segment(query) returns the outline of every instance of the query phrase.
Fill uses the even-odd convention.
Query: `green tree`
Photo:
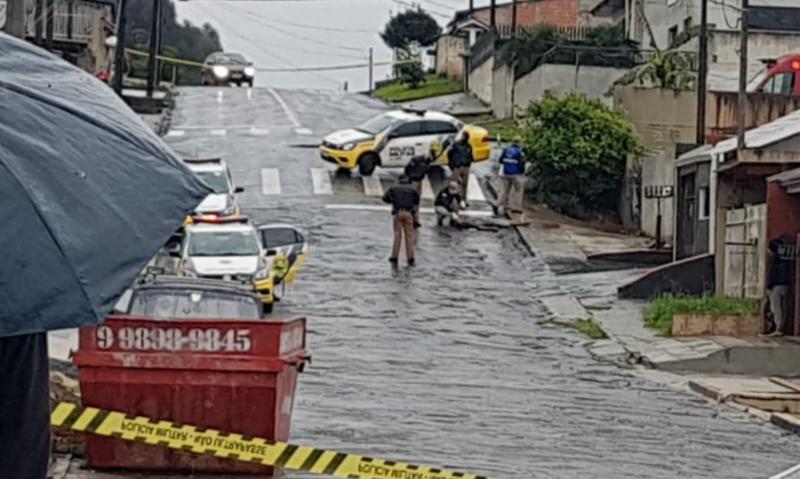
[[[562,212],[578,216],[584,216],[591,212],[617,212],[619,194],[627,156],[642,153],[642,147],[630,124],[619,114],[598,100],[590,99],[583,94],[573,93],[559,98],[548,91],[542,100],[529,104],[523,121],[522,130],[527,155],[532,166],[529,173],[538,185],[536,192],[539,200]]]
[[[211,53],[223,50],[219,34],[211,25],[207,23],[199,27],[188,22],[178,23],[175,6],[172,0],[168,0],[164,6],[162,37],[163,51],[179,58],[201,62]],[[129,41],[129,47],[144,49],[148,47],[152,12],[152,0],[127,0],[126,5],[126,10],[128,17],[126,28],[127,37]],[[184,83],[199,83],[199,69],[181,67],[179,71],[179,82]],[[133,57],[133,75],[142,76],[146,67],[146,59]]]
[[[433,44],[437,40],[441,33],[441,28],[433,17],[422,9],[420,8],[415,10],[408,10],[393,16],[387,23],[380,35],[387,46],[393,49],[400,49],[407,50],[414,44],[425,47]]]
[[[686,52],[671,50],[664,51],[656,50],[648,62],[637,67],[625,74],[617,83],[626,85],[636,83],[640,85],[646,85],[677,90],[694,90],[696,77],[692,67],[691,55]]]

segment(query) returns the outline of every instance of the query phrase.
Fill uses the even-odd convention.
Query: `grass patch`
[[[461,82],[455,81],[439,75],[431,74],[426,76],[425,82],[418,87],[413,89],[402,83],[396,82],[385,85],[375,90],[374,94],[378,97],[393,102],[403,102],[444,95],[461,92],[462,88]]]
[[[653,300],[645,311],[645,326],[658,330],[663,336],[671,336],[673,316],[677,314],[691,314],[716,316],[731,315],[752,315],[758,312],[760,301],[756,299],[743,299],[708,295],[700,297],[666,295]]]
[[[488,130],[493,138],[499,138],[505,143],[510,142],[514,136],[520,134],[520,130],[517,121],[513,119],[498,119],[491,115],[466,115],[458,118],[463,122],[485,128]]]
[[[604,339],[608,338],[608,336],[599,325],[592,318],[587,320],[579,320],[572,326],[577,330],[590,338],[594,340]]]

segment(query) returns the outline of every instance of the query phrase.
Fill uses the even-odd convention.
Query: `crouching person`
[[[461,201],[460,186],[458,182],[453,181],[449,183],[448,187],[442,190],[435,199],[434,207],[437,218],[437,225],[442,226],[445,220],[450,218],[450,224],[453,225],[463,223],[459,215]]]

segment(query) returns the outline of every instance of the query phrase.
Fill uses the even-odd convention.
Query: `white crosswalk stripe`
[[[331,182],[329,170],[322,168],[311,168],[313,193],[316,195],[333,195],[333,187]]]
[[[223,136],[227,135],[227,130],[225,129],[214,129],[210,130],[210,135],[213,136]]]
[[[264,168],[261,170],[262,186],[262,193],[265,195],[280,195],[281,193],[280,176],[278,168]]]
[[[434,192],[429,178],[425,177],[422,182],[422,190],[421,195],[422,199],[430,200],[434,200]]]
[[[379,197],[383,195],[383,189],[380,180],[377,176],[362,176],[362,181],[364,189],[364,193],[368,196],[377,196]]]
[[[308,128],[304,128],[300,127],[302,128],[296,128],[295,130],[296,134],[301,135],[312,135],[313,133],[314,132],[310,129]]]
[[[167,133],[167,137],[181,137],[185,135],[185,131],[183,130],[172,130]]]
[[[265,128],[263,128],[251,127],[248,133],[251,135],[256,136],[266,136],[269,134],[269,130]]]
[[[477,177],[474,173],[470,173],[468,181],[467,202],[485,202],[486,200],[484,194],[480,185]]]

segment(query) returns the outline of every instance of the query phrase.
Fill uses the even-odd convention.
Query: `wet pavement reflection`
[[[276,307],[276,314],[308,316],[313,362],[301,378],[294,409],[292,441],[340,451],[439,466],[510,479],[541,477],[658,478],[688,477],[761,478],[791,466],[800,456],[800,442],[781,430],[696,396],[657,385],[626,369],[596,361],[586,352],[587,337],[548,323],[548,314],[537,298],[563,287],[606,296],[613,285],[605,275],[554,277],[538,258],[530,257],[514,231],[458,231],[436,227],[433,216],[424,216],[418,242],[418,267],[392,269],[387,260],[392,236],[389,213],[358,209],[359,205],[376,205],[379,201],[351,188],[339,189],[333,176],[333,195],[314,195],[309,169],[325,167],[315,149],[296,146],[367,117],[383,106],[354,94],[290,91],[277,91],[303,128],[311,129],[314,137],[299,133],[275,99],[255,89],[259,104],[251,109],[245,90],[227,89],[222,103],[212,88],[185,90],[179,99],[173,127],[187,121],[217,129],[252,122],[269,125],[269,136],[191,134],[167,139],[179,152],[224,153],[237,182],[249,188],[241,198],[243,209],[256,222],[292,222],[307,232],[312,256],[295,286]],[[283,186],[281,195],[264,195],[258,180],[261,168],[278,168]],[[353,205],[347,210],[326,208],[333,203]]]

